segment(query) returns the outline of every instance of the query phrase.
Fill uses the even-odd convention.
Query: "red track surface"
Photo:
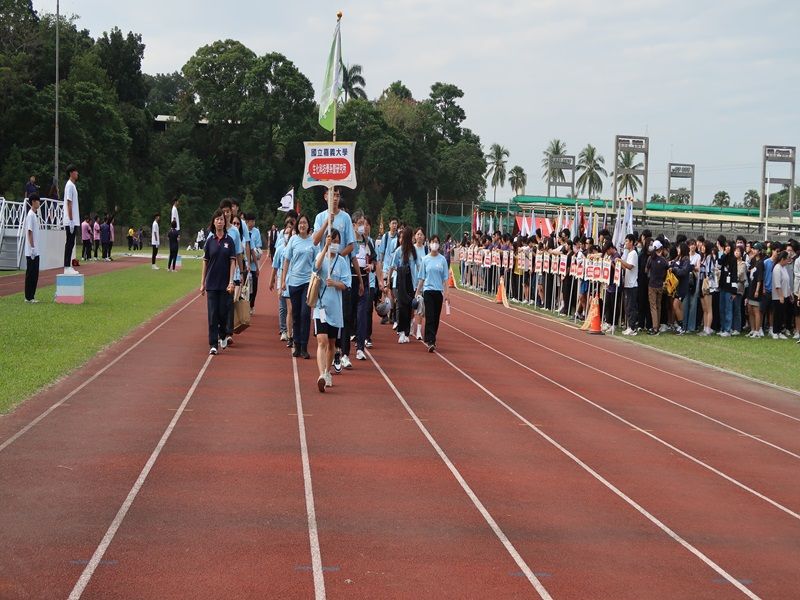
[[[297,361],[322,570],[316,573],[316,595],[334,598],[731,598],[736,597],[795,598],[800,585],[800,397],[611,339],[591,337],[537,316],[506,310],[459,291],[440,331],[439,356],[427,354],[421,344],[397,345],[392,329],[375,325],[373,358],[334,378],[334,389],[318,394],[315,361]],[[275,297],[262,291],[253,325],[227,350],[207,364],[204,301],[183,300],[171,312],[190,304],[89,384],[0,451],[0,598],[67,598],[94,553],[101,561],[87,576],[82,598],[310,598],[315,592],[295,384],[289,352],[276,339]],[[152,327],[132,334],[81,370],[0,420],[0,445],[151,331]],[[117,514],[180,406],[185,406],[126,513]],[[95,552],[117,516],[118,526],[104,551]]]
[[[125,256],[116,256],[112,262],[93,262],[83,263],[78,269],[80,273],[86,276],[91,276],[138,265],[143,263],[143,259]],[[0,297],[23,292],[25,283],[25,271],[21,271],[19,274],[0,277]],[[45,286],[56,285],[56,275],[63,273],[62,267],[40,271],[38,286],[39,290]]]

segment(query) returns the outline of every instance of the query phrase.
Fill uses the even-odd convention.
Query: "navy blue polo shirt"
[[[207,263],[206,282],[206,290],[213,291],[225,291],[230,281],[230,266],[236,255],[234,242],[231,237],[226,234],[220,239],[214,233],[206,241],[204,249],[204,259]]]

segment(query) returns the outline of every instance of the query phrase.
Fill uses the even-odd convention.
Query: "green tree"
[[[0,0],[0,53],[11,55],[30,50],[39,40],[37,33],[39,19],[35,11],[31,0]]]
[[[118,97],[120,101],[130,103],[140,108],[144,108],[147,95],[147,90],[141,68],[141,64],[145,48],[141,35],[130,32],[124,37],[120,29],[114,26],[110,33],[104,32],[103,36],[97,40],[95,48],[101,65],[114,83]]]
[[[566,144],[558,139],[552,139],[543,153],[542,165],[543,169],[543,179],[546,181],[556,181],[561,182],[565,181],[563,170],[556,167],[550,167],[550,159],[554,157],[564,156],[566,153]],[[556,196],[559,190],[556,187]]]
[[[509,183],[516,196],[517,195],[524,194],[527,183],[527,176],[524,170],[521,166],[514,166],[509,172]]]
[[[466,114],[456,101],[465,95],[462,90],[455,85],[438,82],[431,86],[431,91],[428,100],[436,111],[436,118],[434,124],[436,130],[448,143],[456,143],[462,135],[461,124],[466,119]]]
[[[480,145],[466,139],[463,139],[456,144],[443,146],[438,155],[438,162],[437,179],[440,183],[440,197],[463,203],[477,201],[485,194],[486,182],[485,172],[486,164]]]
[[[712,206],[724,207],[728,207],[730,204],[730,195],[725,190],[719,190],[714,196],[712,202]]]
[[[580,174],[577,180],[577,190],[582,193],[587,190],[590,198],[594,198],[599,197],[603,189],[603,177],[607,177],[607,172],[604,166],[605,162],[604,157],[598,153],[596,148],[590,144],[588,144],[580,153],[578,157],[577,169]]]
[[[351,98],[357,98],[366,99],[365,82],[362,71],[362,66],[357,64],[345,67],[342,71],[342,88],[346,102]]]
[[[743,206],[746,208],[756,208],[760,207],[760,195],[756,189],[750,189],[745,192],[743,199]]]
[[[361,190],[356,198],[355,209],[361,211],[365,216],[371,217],[370,208],[369,198],[367,194],[364,190]]]
[[[621,191],[627,195],[633,196],[642,184],[641,178],[634,174],[616,174],[616,185],[615,194]],[[636,162],[636,155],[632,152],[620,152],[619,155],[618,163],[622,169],[640,169],[644,167],[641,162]]]
[[[414,100],[411,91],[399,80],[394,82],[383,92],[382,97],[392,95],[401,100]]]
[[[390,192],[386,197],[382,208],[379,214],[379,222],[383,222],[387,228],[390,221],[393,218],[400,218],[393,196]]]
[[[657,193],[653,193],[649,201],[651,203],[666,203],[666,199],[667,200],[665,196]]]
[[[399,218],[401,222],[408,226],[415,227],[419,225],[417,213],[412,200],[408,198],[405,203]]]
[[[784,186],[782,190],[778,192],[769,195],[769,204],[771,210],[788,210],[789,206],[789,186]],[[800,198],[800,186],[795,186],[794,198],[795,204],[794,208],[797,209],[797,203]]]
[[[506,167],[507,159],[510,155],[509,150],[496,143],[490,147],[490,151],[485,157],[487,164],[487,169],[486,176],[491,178],[491,184],[494,190],[494,202],[496,202],[496,192],[498,185],[503,188],[506,178]]]

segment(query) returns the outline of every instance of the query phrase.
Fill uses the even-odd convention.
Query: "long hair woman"
[[[332,377],[329,369],[333,361],[335,349],[335,341],[341,334],[344,323],[342,301],[342,293],[351,283],[349,260],[339,255],[341,235],[337,229],[331,228],[323,249],[316,257],[314,268],[321,280],[319,295],[313,314],[315,331],[317,342],[317,363],[319,374],[317,384],[319,392],[325,392],[326,387],[332,387]]]
[[[414,246],[419,262],[427,255],[426,236],[423,228],[418,226],[414,233]],[[412,332],[415,332],[415,337],[419,340],[423,340],[422,331],[424,324],[424,317],[414,313],[412,323]]]
[[[229,305],[228,296],[233,293],[234,285],[235,260],[236,256],[234,241],[226,234],[226,220],[222,210],[217,210],[213,215],[211,223],[211,233],[205,245],[200,288],[200,293],[207,296],[207,301],[210,354],[214,355],[218,354],[218,348],[232,332],[227,331]]]
[[[307,215],[301,214],[297,219],[294,229],[295,234],[290,239],[285,250],[281,277],[280,290],[282,294],[288,290],[291,306],[292,323],[293,357],[311,358],[307,350],[309,334],[311,312],[306,300],[306,296],[315,258],[315,251],[310,229],[310,221]]]
[[[394,253],[389,274],[390,279],[394,272],[397,272],[397,292],[394,300],[397,304],[399,343],[408,343],[409,339],[411,322],[412,302],[418,276],[419,264],[419,259],[414,245],[413,232],[411,228],[407,226],[403,230],[400,245]]]
[[[673,273],[678,279],[678,285],[673,298],[673,307],[675,318],[676,333],[681,336],[685,331],[682,325],[684,319],[683,310],[684,300],[689,293],[690,274],[692,270],[692,266],[689,259],[689,248],[687,242],[681,242],[677,247],[677,256],[671,261],[670,268]]]
[[[703,315],[703,330],[698,334],[701,336],[707,336],[713,333],[712,324],[714,315],[713,310],[713,295],[718,292],[718,287],[716,273],[716,260],[714,254],[714,247],[712,241],[703,241],[701,250],[703,257],[700,269],[700,277],[697,284],[701,286],[701,304]]]

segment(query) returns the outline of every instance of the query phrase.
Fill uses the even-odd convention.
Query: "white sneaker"
[[[402,344],[405,343],[404,338],[405,338],[404,334],[400,333],[400,334],[398,337],[398,344]]]
[[[227,339],[228,338],[223,338],[219,340],[219,344],[221,349],[226,349],[228,344]]]
[[[334,386],[333,385],[333,379],[331,374],[330,371],[326,371],[324,376],[325,380],[325,387],[329,388]]]
[[[342,367],[348,369],[352,369],[352,364],[348,356],[349,355],[343,355],[341,358],[341,363]]]
[[[398,326],[398,324],[397,322],[393,322],[392,327],[393,330],[396,330]]]
[[[66,267],[64,270],[64,274],[67,275],[78,275],[79,273],[77,270],[72,267]]]
[[[211,347],[209,351],[209,355],[217,355],[218,353],[218,351],[216,347]]]
[[[663,333],[669,331],[669,326],[666,324],[662,324],[660,327],[659,332]]]
[[[630,328],[626,328],[622,333],[622,335],[629,336],[633,334],[635,332]]]
[[[416,338],[419,340],[423,339],[422,338],[422,330],[421,325],[418,325],[417,327]]]
[[[800,339],[800,332],[795,332],[791,339],[793,339],[797,340]]]
[[[286,332],[282,332],[280,335],[280,340],[283,341],[287,341],[288,337]]]
[[[151,266],[152,270],[160,270],[160,269],[157,265],[153,265]]]
[[[731,332],[731,336],[737,336],[741,335],[741,332],[734,330],[732,331]]]
[[[365,343],[366,348],[373,348],[373,343],[371,339],[367,339]]]
[[[729,337],[731,336],[730,332],[724,331],[718,332],[718,334],[721,337]]]
[[[356,357],[357,360],[366,360],[367,357],[366,356],[365,352],[362,350],[357,350]]]

